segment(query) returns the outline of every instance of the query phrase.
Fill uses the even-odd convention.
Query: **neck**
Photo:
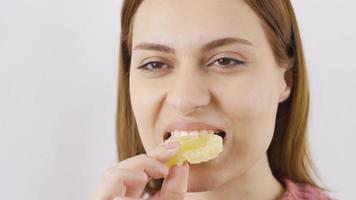
[[[187,193],[185,199],[204,200],[226,199],[226,200],[230,199],[259,200],[273,200],[277,199],[283,192],[283,187],[273,175],[268,163],[267,155],[266,155],[255,163],[253,167],[252,167],[242,175],[233,179],[219,187],[209,191],[199,192],[195,192]]]

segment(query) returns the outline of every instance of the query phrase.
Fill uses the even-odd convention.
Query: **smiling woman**
[[[120,199],[124,197],[139,198],[144,194],[154,199],[330,199],[314,179],[315,172],[308,152],[307,129],[309,102],[308,82],[302,46],[298,28],[291,3],[287,0],[125,0],[122,7],[119,82],[117,120],[117,144],[120,163],[106,171],[102,182],[93,195],[93,199]],[[223,139],[223,150],[215,159],[200,163],[186,163],[182,166],[166,167],[165,163],[177,153],[183,144],[176,142],[171,142],[170,137],[199,137],[207,134],[214,134]]]

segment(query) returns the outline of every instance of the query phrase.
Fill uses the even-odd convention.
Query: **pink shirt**
[[[286,186],[285,191],[282,195],[280,200],[333,200],[327,194],[319,189],[312,186],[308,184],[302,183],[297,183],[292,181],[288,179],[285,180],[285,184]]]
[[[297,183],[292,181],[288,179],[285,179],[285,185],[286,187],[284,192],[281,196],[280,200],[336,200],[331,198],[327,195],[327,194],[319,189],[312,186],[308,184],[302,183]],[[154,196],[149,199],[151,200],[159,200],[160,198],[160,192],[157,192]]]

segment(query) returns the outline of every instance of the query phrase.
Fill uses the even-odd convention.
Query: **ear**
[[[292,71],[293,70],[284,68],[283,71],[283,79],[281,81],[281,87],[279,99],[279,103],[281,103],[288,99],[291,93],[292,85],[293,87],[292,83],[293,83]]]

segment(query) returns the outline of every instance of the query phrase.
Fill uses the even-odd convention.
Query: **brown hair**
[[[270,166],[275,177],[283,184],[285,177],[298,182],[307,183],[320,188],[317,184],[314,176],[317,176],[309,153],[307,137],[307,129],[309,106],[309,91],[307,74],[305,60],[299,30],[293,8],[289,0],[244,0],[256,13],[259,17],[273,51],[276,60],[280,65],[288,68],[286,75],[287,84],[292,87],[291,95],[288,99],[279,105],[277,113],[274,135],[271,143],[267,152]],[[116,136],[119,161],[145,152],[142,144],[140,140],[134,116],[131,107],[129,89],[129,73],[133,19],[136,11],[143,0],[124,0],[121,15],[121,29],[119,67],[119,79],[118,96],[117,119],[117,132]],[[160,185],[158,182],[158,189]]]

